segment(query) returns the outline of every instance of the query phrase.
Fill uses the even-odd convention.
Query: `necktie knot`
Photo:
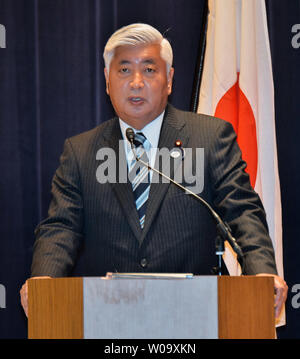
[[[134,143],[136,147],[144,146],[145,141],[147,140],[145,136],[142,132],[138,132],[135,134]]]

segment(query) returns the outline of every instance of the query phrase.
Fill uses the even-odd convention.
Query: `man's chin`
[[[139,130],[145,127],[148,123],[152,122],[152,121],[156,118],[150,115],[152,114],[145,115],[147,114],[140,114],[136,115],[135,113],[130,113],[132,114],[128,114],[122,118],[122,117],[120,118],[130,126],[138,130]]]

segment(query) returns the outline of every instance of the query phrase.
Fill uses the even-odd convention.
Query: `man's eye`
[[[127,68],[121,68],[120,71],[122,73],[128,73],[129,71],[129,69]]]
[[[148,73],[154,73],[155,71],[155,69],[149,67],[144,70]]]

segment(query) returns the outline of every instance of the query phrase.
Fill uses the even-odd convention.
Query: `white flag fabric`
[[[281,200],[277,161],[277,152],[275,128],[274,99],[274,93],[272,69],[265,3],[265,0],[209,0],[209,11],[206,44],[203,73],[199,97],[198,112],[215,116],[231,122],[237,134],[237,140],[242,151],[243,158],[247,163],[247,171],[250,176],[251,184],[259,195],[265,208],[270,234],[275,251],[276,262],[279,275],[283,278]],[[230,247],[226,245],[224,260],[230,275],[240,275],[240,268]],[[279,321],[281,325],[285,323],[285,317]]]

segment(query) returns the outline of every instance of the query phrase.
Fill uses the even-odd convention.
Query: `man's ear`
[[[170,95],[172,91],[172,86],[174,73],[174,69],[175,68],[171,67],[168,75],[168,95]]]
[[[104,68],[104,74],[106,82],[106,92],[109,96],[109,75],[107,69],[108,68]]]

